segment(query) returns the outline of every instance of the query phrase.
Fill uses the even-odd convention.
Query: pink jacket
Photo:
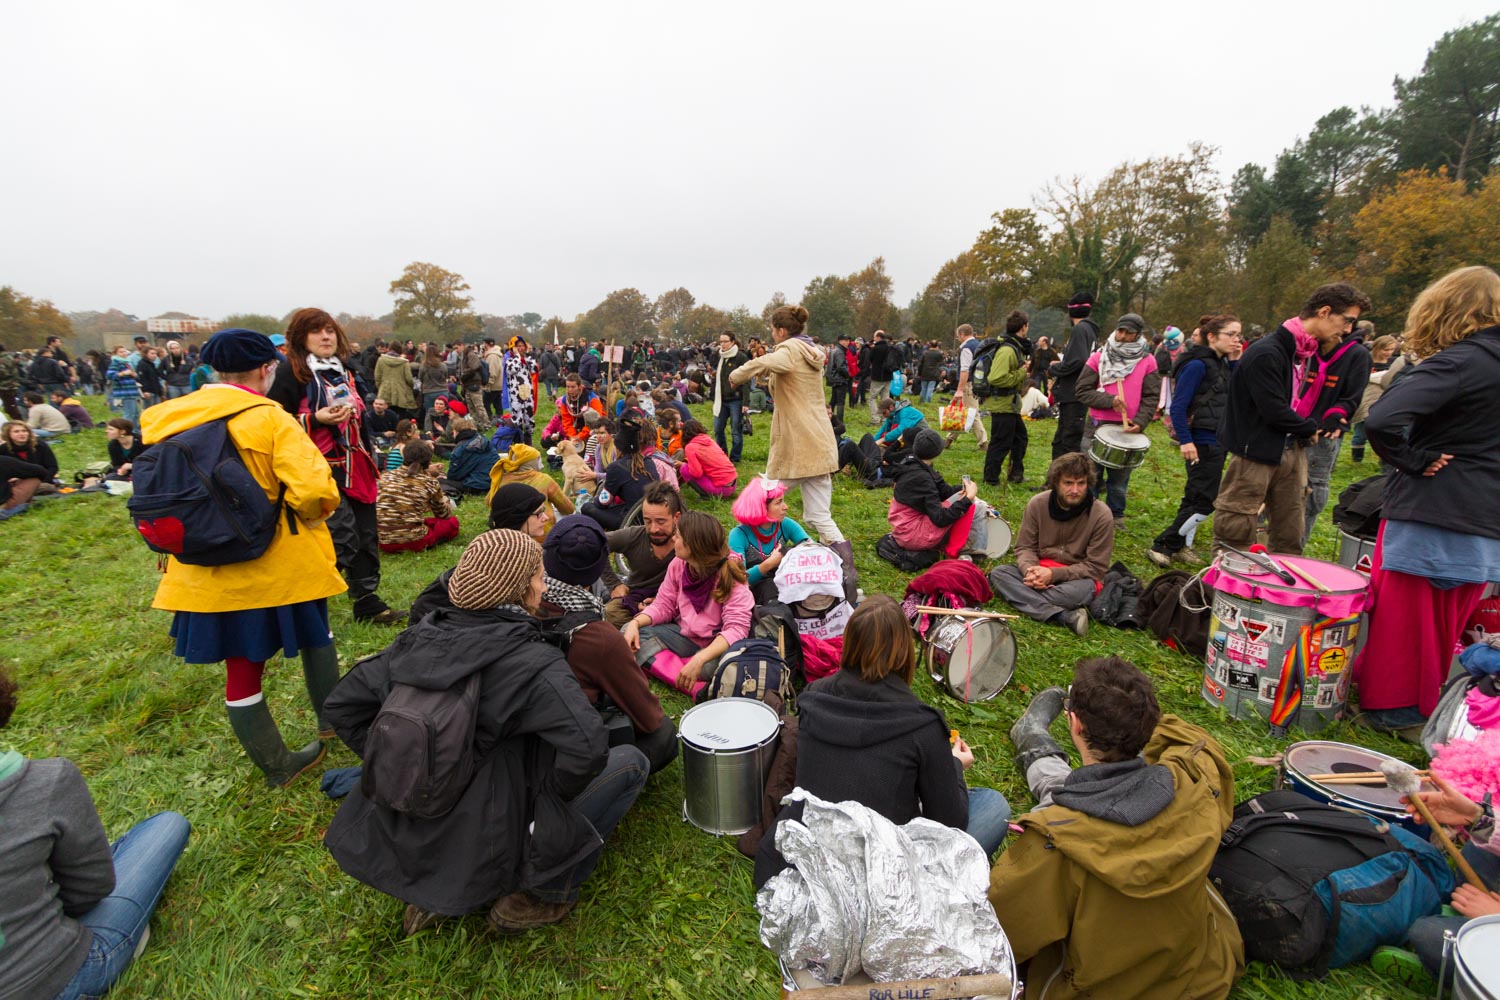
[[[716,637],[722,635],[730,644],[748,637],[755,600],[746,584],[736,584],[724,605],[710,600],[700,613],[681,594],[682,578],[688,567],[685,560],[675,558],[669,565],[654,601],[641,610],[656,624],[676,623],[685,637],[702,646],[706,646]]]
[[[714,486],[723,487],[734,485],[737,480],[737,469],[714,439],[706,434],[698,434],[684,448],[685,467],[689,475],[697,479],[708,479]]]
[[[1122,383],[1101,384],[1099,389],[1109,395],[1118,397],[1123,392],[1132,423],[1141,410],[1143,384],[1147,375],[1157,370],[1154,357],[1148,354],[1134,368]],[[1090,412],[1096,423],[1122,423],[1122,417],[1114,409],[1098,409],[1090,407]],[[1097,373],[1101,363],[1101,354],[1097,350],[1088,358],[1086,365]]]

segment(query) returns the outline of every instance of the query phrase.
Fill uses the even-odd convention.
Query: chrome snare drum
[[[990,618],[973,618],[947,615],[931,629],[926,641],[927,668],[931,677],[954,697],[966,702],[986,701],[998,695],[1008,684],[1014,673],[1017,655],[1017,645],[1013,633],[1002,620]]]
[[[1128,432],[1118,425],[1102,424],[1096,428],[1089,453],[1092,460],[1099,465],[1114,469],[1133,469],[1141,465],[1150,446],[1150,438],[1145,434]]]
[[[685,791],[683,810],[685,819],[700,829],[715,835],[746,833],[759,821],[766,778],[779,738],[780,720],[775,710],[759,700],[739,697],[715,699],[690,708],[682,716],[678,735],[682,743]]]

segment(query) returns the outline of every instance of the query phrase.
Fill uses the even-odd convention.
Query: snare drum
[[[1451,960],[1454,971],[1453,990],[1452,996],[1457,1000],[1500,1000],[1500,915],[1489,915],[1472,919],[1465,923],[1444,948],[1451,948]]]
[[[985,542],[982,552],[986,558],[998,560],[1008,552],[1012,542],[1012,533],[1007,521],[991,508],[986,513],[983,523],[985,534]],[[976,517],[976,527],[980,519]]]
[[[1368,576],[1372,573],[1375,538],[1362,538],[1340,530],[1339,535],[1338,563]]]
[[[679,727],[685,780],[684,819],[708,833],[740,835],[759,823],[766,778],[779,736],[780,720],[774,709],[755,699],[733,697],[717,699],[693,707],[683,714]]]
[[[1386,785],[1384,778],[1358,784],[1325,784],[1312,780],[1311,775],[1379,771],[1382,763],[1396,759],[1370,749],[1329,741],[1306,741],[1290,745],[1283,757],[1283,785],[1322,803],[1359,811],[1388,823],[1402,826],[1426,840],[1430,831],[1419,826],[1400,802],[1400,794]]]
[[[1014,674],[1017,652],[1016,640],[1007,625],[999,619],[952,616],[941,616],[941,620],[928,634],[926,647],[927,667],[930,676],[954,697],[966,702],[977,702],[992,699],[1006,687]]]
[[[1114,424],[1102,424],[1096,427],[1089,453],[1092,460],[1098,465],[1113,469],[1133,469],[1141,465],[1150,446],[1150,439],[1146,434],[1126,432],[1121,426]]]

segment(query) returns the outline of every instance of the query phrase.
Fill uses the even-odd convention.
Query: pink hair
[[[786,486],[779,481],[770,479],[761,474],[752,478],[732,504],[732,514],[739,523],[753,528],[762,526],[770,522],[768,507],[769,503],[785,494]]]

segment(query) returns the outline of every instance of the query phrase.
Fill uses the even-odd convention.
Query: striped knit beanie
[[[542,550],[538,543],[521,532],[508,529],[486,531],[473,539],[465,550],[448,583],[449,598],[456,607],[469,610],[485,610],[504,604],[521,604],[531,580],[541,566]]]

